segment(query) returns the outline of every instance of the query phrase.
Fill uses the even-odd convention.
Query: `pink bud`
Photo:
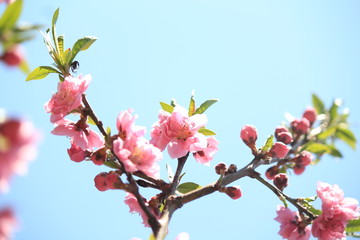
[[[306,118],[309,122],[311,126],[315,121],[317,116],[317,114],[315,108],[311,107],[307,107],[304,112],[303,114],[303,118]]]
[[[305,166],[309,165],[312,161],[313,157],[311,153],[307,151],[302,151],[296,158],[295,162],[296,164]]]
[[[285,144],[290,144],[293,140],[292,134],[289,132],[282,132],[277,135],[277,140],[284,143]]]
[[[294,132],[299,135],[301,135],[307,133],[310,128],[310,122],[305,118],[300,119],[302,120],[296,119],[291,122],[291,127]]]
[[[94,178],[95,186],[99,191],[105,191],[109,189],[109,188],[106,183],[106,178],[108,174],[109,173],[103,172],[99,174]]]
[[[124,185],[119,177],[119,176],[116,172],[112,171],[108,173],[105,180],[105,184],[107,185],[108,189],[122,189]]]
[[[75,162],[80,162],[84,160],[87,156],[87,152],[78,147],[73,143],[71,144],[71,148],[67,149],[68,154],[71,160]]]
[[[245,125],[241,130],[240,136],[244,143],[249,147],[254,145],[257,139],[257,130],[254,126],[250,125]]]
[[[102,165],[105,161],[107,156],[106,152],[106,148],[101,148],[94,152],[91,156],[91,160],[92,160],[94,164],[98,165]]]
[[[272,147],[269,152],[269,153],[271,157],[282,158],[286,157],[290,149],[290,147],[286,146],[284,143],[280,142],[276,142]]]
[[[0,58],[6,65],[11,66],[17,66],[23,61],[24,57],[23,52],[19,45],[17,45],[7,50]]]
[[[283,132],[289,132],[289,131],[286,127],[282,126],[278,126],[277,128],[276,126],[275,133],[275,137],[278,138],[278,135]]]
[[[227,167],[225,163],[218,163],[215,167],[215,172],[219,175],[224,175],[227,169]]]
[[[301,165],[295,165],[293,168],[295,174],[298,175],[302,174],[305,170],[305,166]]]
[[[231,187],[226,187],[224,191],[228,196],[235,200],[240,198],[242,195],[242,194],[241,190],[239,186],[229,186]]]
[[[279,169],[278,166],[272,166],[274,167],[270,167],[269,170],[268,168],[265,174],[266,177],[270,180],[274,179],[277,174],[279,173]]]
[[[226,174],[230,174],[236,172],[237,170],[237,166],[234,164],[230,164],[230,165],[227,170],[226,173]]]
[[[283,173],[280,173],[276,175],[273,181],[274,185],[280,190],[283,191],[288,185],[288,177],[287,175]]]

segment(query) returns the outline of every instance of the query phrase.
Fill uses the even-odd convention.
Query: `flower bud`
[[[292,130],[297,134],[300,135],[307,133],[310,128],[310,123],[308,119],[304,118],[300,119],[302,120],[297,119],[293,120],[290,125],[291,125]]]
[[[230,164],[230,165],[227,170],[226,174],[230,174],[236,172],[237,170],[237,166],[234,164]]]
[[[286,146],[284,143],[280,142],[276,142],[272,147],[269,152],[269,153],[271,157],[282,158],[286,157],[290,149],[290,147]]]
[[[302,151],[296,158],[295,162],[296,164],[305,166],[309,165],[312,161],[313,157],[311,153],[307,151]]]
[[[287,128],[284,126],[278,126],[277,128],[276,126],[275,133],[276,134],[274,134],[276,138],[278,138],[278,134],[282,133],[283,132],[289,132],[288,128]]]
[[[274,167],[270,167],[269,170],[268,168],[265,174],[266,177],[270,180],[274,179],[277,174],[279,173],[279,169],[278,166],[272,166]]]
[[[288,185],[288,177],[287,175],[283,173],[280,173],[276,175],[273,180],[274,185],[280,190],[283,191]]]
[[[277,140],[285,144],[290,144],[293,140],[292,134],[289,132],[282,132],[278,134],[276,138],[277,138]]]
[[[219,175],[224,175],[227,169],[227,167],[225,163],[218,163],[215,167],[215,172]]]
[[[20,46],[17,45],[7,50],[0,58],[6,65],[11,66],[17,66],[22,62],[24,58],[22,50],[20,47]]]
[[[307,107],[304,112],[303,114],[303,118],[306,118],[309,122],[311,126],[315,121],[317,116],[317,114],[315,108],[311,107]]]
[[[116,172],[112,171],[110,171],[106,176],[105,183],[109,190],[110,189],[123,189],[124,187],[124,185],[119,176]]]
[[[257,130],[254,126],[250,125],[245,125],[241,130],[240,136],[243,141],[246,145],[250,147],[254,146],[257,139],[258,133],[257,135]]]
[[[83,150],[79,147],[77,146],[73,143],[71,143],[71,148],[67,149],[68,154],[71,160],[75,162],[80,162],[84,160],[88,155],[88,152]]]
[[[106,178],[108,174],[109,173],[103,172],[99,174],[94,178],[95,186],[99,191],[105,191],[109,189],[109,188],[106,183]]]
[[[105,161],[107,156],[106,152],[106,148],[101,148],[94,152],[91,156],[91,160],[92,160],[94,164],[98,165],[102,165]]]
[[[305,166],[301,165],[295,165],[293,168],[295,174],[298,175],[302,174],[305,170]]]
[[[231,187],[226,187],[224,190],[225,193],[230,197],[235,200],[240,198],[242,195],[242,194],[241,190],[239,186],[229,186]]]

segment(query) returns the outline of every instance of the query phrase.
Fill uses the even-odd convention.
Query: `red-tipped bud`
[[[278,134],[277,139],[279,141],[285,144],[290,144],[293,140],[292,134],[289,132],[282,132]]]
[[[102,165],[105,161],[107,156],[106,152],[106,148],[101,148],[94,152],[91,156],[91,160],[92,160],[94,164],[98,165]]]
[[[107,184],[108,189],[123,189],[124,187],[124,185],[119,176],[118,173],[114,172],[115,171],[110,171],[107,175],[105,181],[106,186]]]
[[[215,172],[219,175],[224,175],[227,169],[227,167],[225,163],[218,163],[215,167]]]
[[[283,126],[278,126],[277,128],[276,126],[275,133],[275,137],[278,138],[278,135],[281,133],[285,132],[289,132],[288,128],[287,128]]]
[[[67,149],[68,154],[71,160],[75,162],[80,162],[84,160],[89,154],[88,152],[83,150],[79,147],[72,143],[71,146],[71,148]]]
[[[272,147],[269,152],[269,154],[271,157],[282,158],[286,157],[290,149],[290,147],[286,146],[284,143],[280,142],[276,142]]]
[[[230,165],[227,170],[226,173],[226,174],[230,174],[236,172],[237,170],[237,166],[234,164],[230,164]]]
[[[301,165],[295,165],[293,168],[295,174],[298,175],[302,174],[305,170],[305,166]]]
[[[311,126],[315,121],[317,116],[317,114],[315,108],[311,107],[307,107],[304,112],[303,114],[303,118],[306,118],[309,122]]]
[[[287,175],[283,173],[280,173],[276,175],[273,180],[274,185],[280,190],[283,191],[288,185],[288,177]]]
[[[301,165],[306,166],[310,164],[312,162],[313,156],[310,152],[306,151],[302,151],[296,158],[295,162],[297,165]]]
[[[291,122],[291,127],[294,132],[299,135],[300,135],[304,134],[308,132],[310,128],[310,122],[305,118],[300,119],[302,120],[296,119]]]
[[[11,66],[17,66],[23,61],[24,57],[24,55],[22,49],[21,50],[20,46],[17,45],[12,48],[7,50],[0,58],[6,65]]]
[[[226,187],[224,190],[225,193],[230,197],[235,200],[240,198],[242,195],[242,194],[241,190],[239,186],[229,186],[231,187]]]
[[[257,130],[254,126],[250,125],[245,125],[241,130],[240,136],[243,141],[247,146],[252,147],[254,146],[257,139],[258,133],[257,135]]]
[[[278,166],[275,166],[271,167],[266,171],[265,176],[270,180],[274,179],[277,174],[279,173],[279,169]]]
[[[103,172],[99,174],[94,178],[95,186],[99,191],[105,191],[109,189],[108,185],[106,183],[106,178],[108,174],[109,173]]]

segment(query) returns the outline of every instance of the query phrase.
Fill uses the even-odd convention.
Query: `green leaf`
[[[195,103],[194,92],[193,92],[191,97],[190,100],[188,114],[189,117],[193,115],[195,111]]]
[[[185,182],[187,183],[180,184],[177,189],[177,191],[179,191],[181,193],[185,194],[194,190],[201,188],[201,186],[195,183],[191,182]]]
[[[72,49],[72,56],[69,62],[67,63],[71,63],[78,53],[81,51],[87,50],[97,39],[96,37],[88,36],[86,37],[84,37],[76,41]]]
[[[56,73],[60,74],[60,72],[52,67],[48,66],[40,66],[36,68],[27,76],[26,81],[42,79],[46,77],[48,74],[52,73]]]
[[[204,128],[201,128],[197,131],[200,133],[206,136],[211,136],[216,135],[216,133],[208,129]]]
[[[360,232],[360,218],[357,219],[353,220],[351,220],[349,221],[346,227],[346,232]]]
[[[326,145],[321,143],[311,142],[311,143],[304,145],[306,146],[302,149],[316,154],[318,154],[330,153],[331,149]]]
[[[166,168],[168,176],[168,178],[170,182],[173,182],[174,174],[172,169],[170,165],[168,164],[166,164]]]
[[[332,122],[338,115],[338,111],[339,105],[340,107],[342,103],[341,99],[335,99],[332,104],[332,105],[329,110],[330,118],[330,122]]]
[[[104,164],[106,166],[114,169],[118,169],[117,163],[116,165],[114,162],[109,161],[105,161]]]
[[[88,115],[87,122],[87,123],[92,125],[96,125],[96,124],[93,119],[89,116]]]
[[[58,18],[59,12],[59,8],[57,8],[53,15],[52,22],[52,33],[54,44],[55,44],[55,48],[58,54],[60,53],[59,48],[58,40],[56,34],[56,23]]]
[[[30,69],[28,64],[26,60],[24,60],[18,65],[20,66],[18,66],[21,71],[26,74],[29,74],[30,73]]]
[[[273,145],[274,136],[272,135],[270,136],[269,136],[265,143],[265,144],[261,149],[263,153],[267,152]]]
[[[152,233],[151,235],[150,235],[148,240],[156,240],[156,239]]]
[[[317,95],[313,94],[312,95],[312,99],[313,105],[316,110],[318,114],[323,114],[325,113],[325,109],[324,104],[322,101]]]
[[[335,136],[350,146],[351,148],[356,149],[356,138],[352,131],[346,128],[339,127],[336,132],[335,135]]]
[[[10,4],[9,4],[3,13],[0,19],[0,35],[1,35],[6,31],[14,27],[21,14],[23,2],[22,0],[17,0]]]
[[[340,158],[343,158],[343,156],[339,150],[333,145],[329,145],[327,146],[331,149],[330,150],[329,154],[332,156]]]
[[[331,127],[322,132],[317,135],[318,139],[327,139],[329,137],[334,135],[337,129],[337,127]]]
[[[209,107],[218,101],[217,99],[212,99],[208,100],[201,104],[200,107],[195,110],[194,115],[197,114],[201,114],[205,112]]]
[[[60,56],[62,56],[64,51],[64,37],[65,36],[61,35],[58,37],[59,51]]]
[[[163,110],[167,112],[172,113],[174,109],[174,107],[166,103],[162,102],[160,102],[160,104]]]

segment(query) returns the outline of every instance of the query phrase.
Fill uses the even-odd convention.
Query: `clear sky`
[[[78,55],[80,66],[79,73],[92,74],[93,80],[87,92],[89,100],[103,123],[114,129],[117,114],[131,106],[139,116],[137,124],[149,128],[157,119],[160,101],[169,102],[173,97],[181,104],[187,106],[191,92],[195,90],[198,101],[214,98],[221,99],[207,113],[209,120],[208,127],[216,132],[221,148],[209,168],[189,158],[184,181],[194,181],[204,186],[218,179],[213,169],[217,162],[235,163],[240,168],[248,163],[252,156],[239,137],[241,126],[253,123],[258,129],[261,144],[283,120],[287,111],[298,117],[311,102],[311,94],[316,93],[328,106],[334,98],[341,98],[351,112],[350,119],[354,133],[360,139],[360,70],[360,3],[356,1],[237,1],[224,0],[144,1],[43,0],[26,1],[21,20],[50,26],[52,14],[59,6],[58,34],[65,34],[65,46],[70,47],[80,36],[93,35],[99,38],[89,50]],[[128,214],[128,207],[123,204],[124,192],[118,191],[99,192],[93,185],[93,177],[106,169],[87,162],[76,163],[69,160],[66,150],[69,146],[67,138],[49,135],[53,127],[42,106],[56,90],[57,79],[55,75],[40,81],[26,82],[23,74],[15,70],[11,71],[0,65],[0,106],[15,114],[26,115],[44,134],[38,157],[30,166],[27,176],[14,178],[9,194],[0,197],[0,205],[11,204],[16,210],[22,226],[15,236],[15,240],[129,239],[133,237],[148,239],[151,230],[142,227],[140,216]],[[234,201],[219,192],[187,205],[175,213],[169,229],[169,239],[174,239],[179,232],[188,232],[192,240],[207,239],[282,239],[277,233],[280,227],[274,220],[276,206],[281,203],[272,192],[252,179],[242,179],[234,184],[242,186],[243,198]],[[345,196],[360,199],[359,176],[360,163],[359,152],[339,143],[344,156],[342,160],[326,157],[316,167],[308,167],[304,174],[290,177],[290,185],[286,191],[291,197],[314,196],[317,182],[337,183],[345,192]],[[39,33],[37,38],[25,45],[31,68],[52,63]],[[166,162],[175,167],[175,162],[165,155],[162,165],[162,172]],[[263,173],[267,168],[263,167],[258,170]]]

